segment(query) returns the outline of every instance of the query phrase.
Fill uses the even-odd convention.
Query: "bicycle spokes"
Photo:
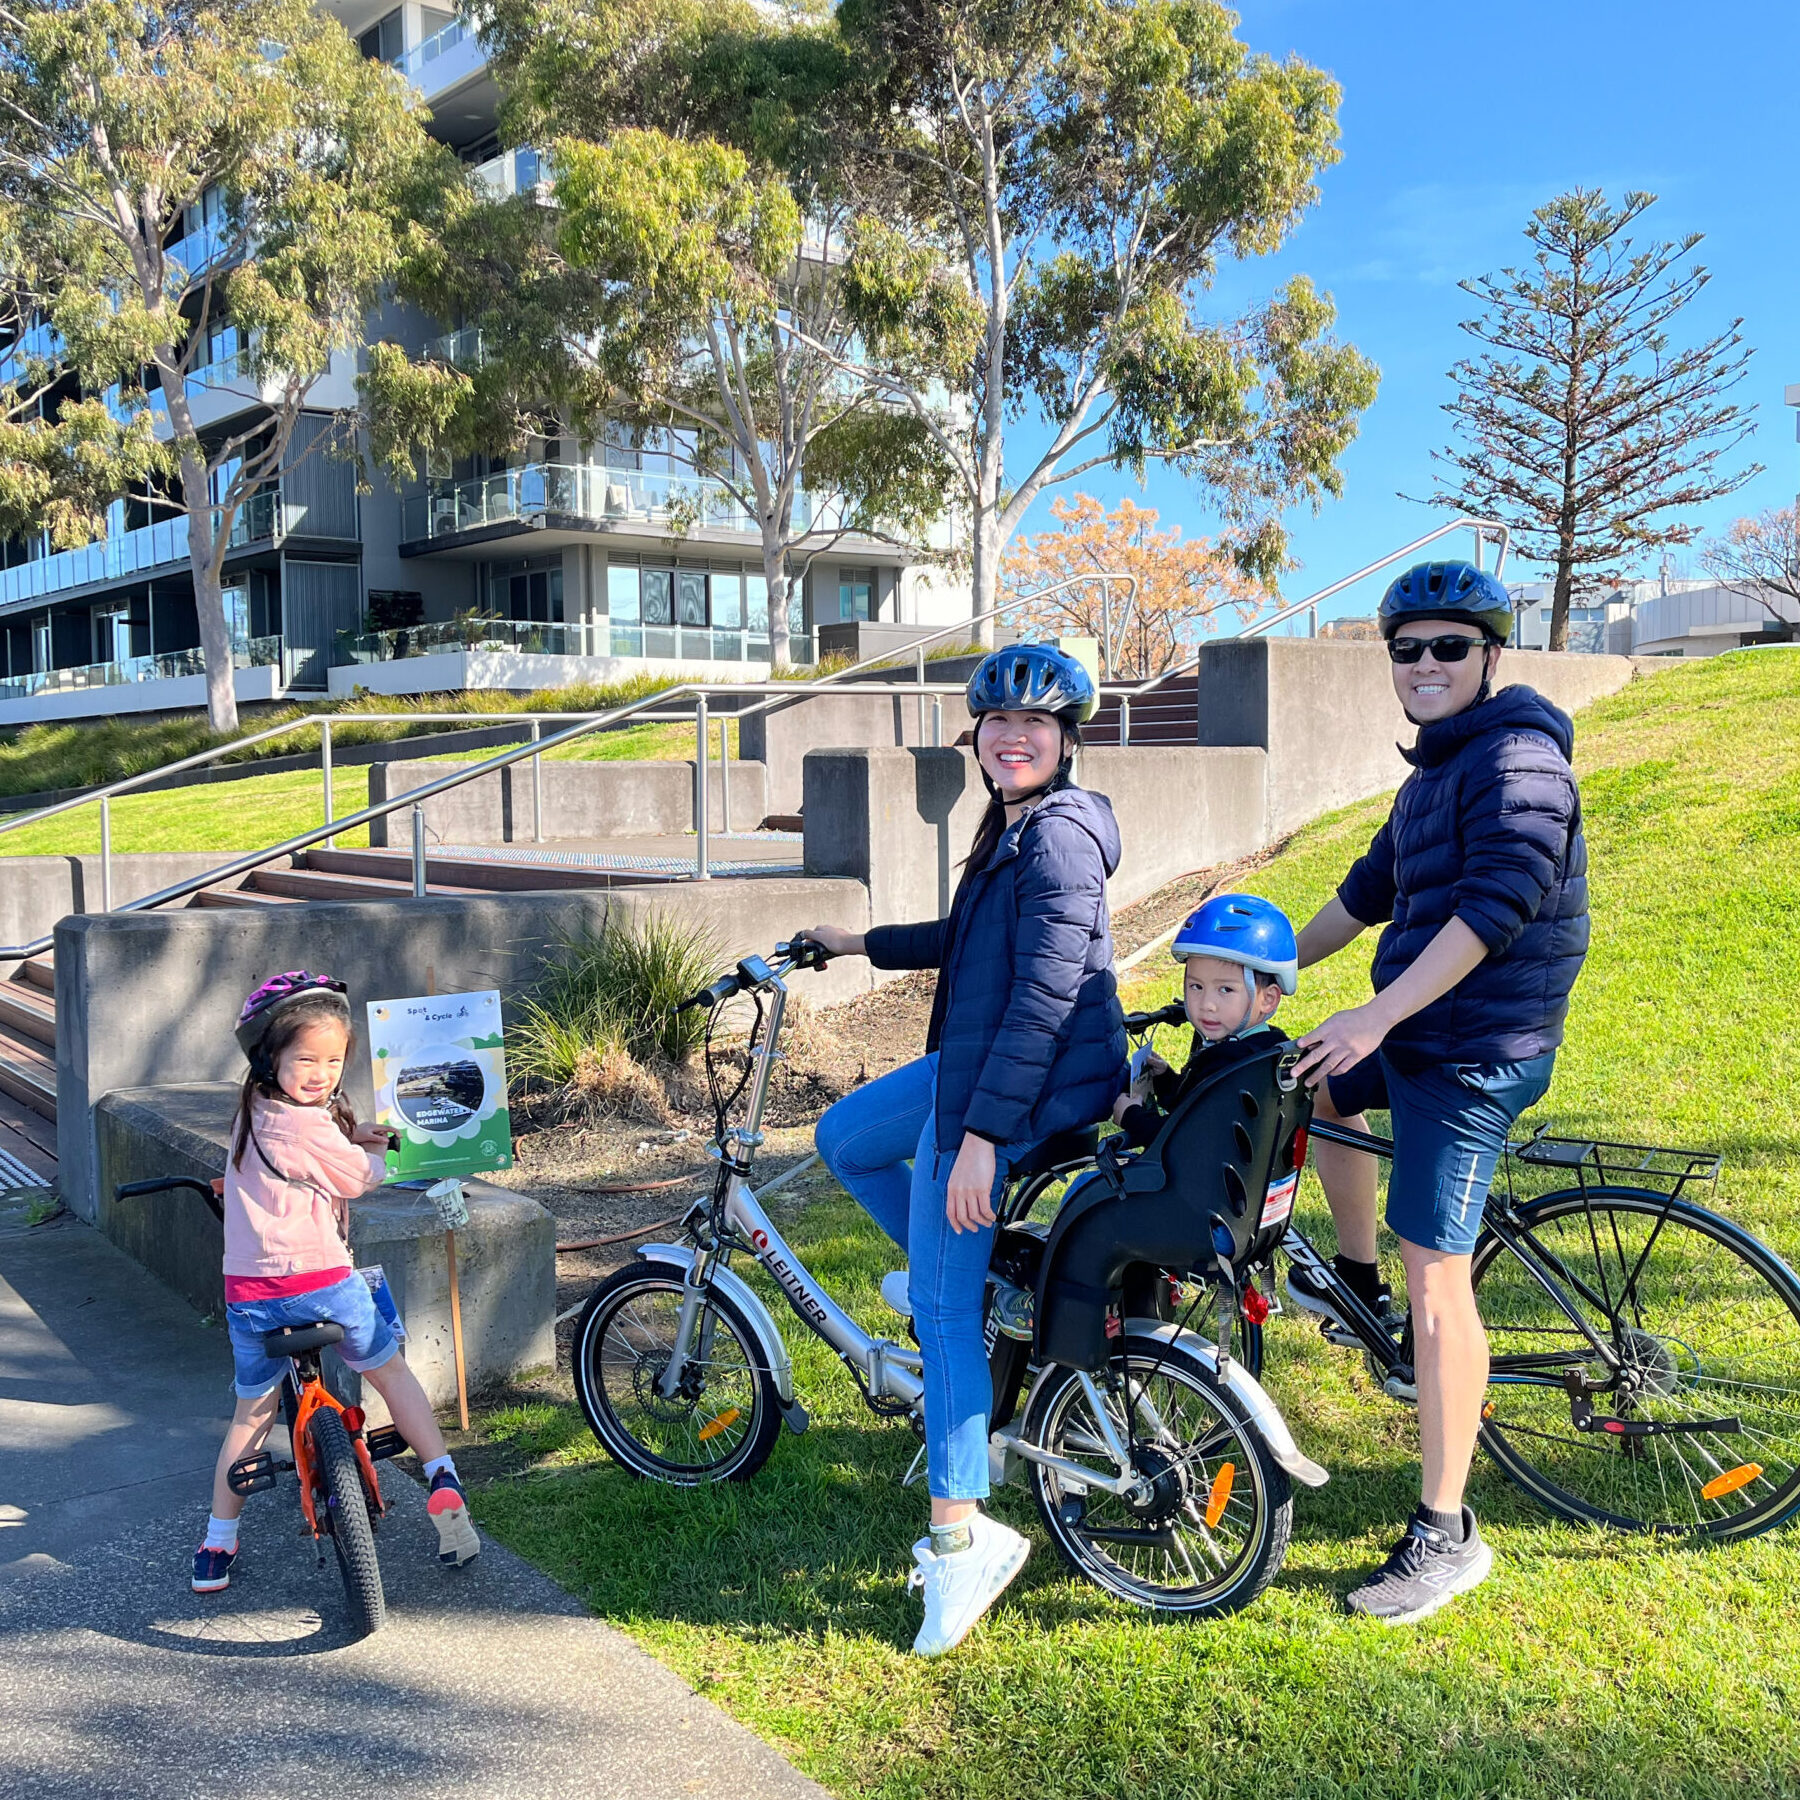
[[[1492,1384],[1484,1414],[1483,1440],[1506,1471],[1564,1516],[1655,1530],[1730,1536],[1768,1528],[1800,1502],[1800,1288],[1778,1259],[1715,1215],[1660,1194],[1615,1192],[1559,1197],[1525,1209],[1521,1247],[1550,1275],[1550,1284],[1490,1238],[1474,1272],[1492,1358]]]

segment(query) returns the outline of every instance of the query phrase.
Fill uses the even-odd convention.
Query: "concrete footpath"
[[[318,1567],[290,1481],[247,1504],[239,1568],[227,1593],[201,1598],[187,1588],[190,1559],[204,1524],[208,1476],[232,1404],[227,1339],[91,1229],[67,1217],[28,1228],[21,1203],[0,1195],[0,1796],[50,1800],[197,1800],[262,1792],[299,1800],[404,1794],[417,1800],[647,1796],[822,1797],[825,1792],[554,1584],[491,1541],[465,1571],[441,1570],[418,1484],[389,1466],[382,1481],[395,1511],[379,1536],[391,1617],[372,1639],[349,1640],[335,1558]]]

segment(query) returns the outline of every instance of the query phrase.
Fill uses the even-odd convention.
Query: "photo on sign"
[[[471,994],[436,995],[370,1002],[368,1012],[377,1121],[398,1133],[399,1144],[387,1156],[389,1182],[461,1176],[511,1167],[512,1149],[499,993],[490,990]]]

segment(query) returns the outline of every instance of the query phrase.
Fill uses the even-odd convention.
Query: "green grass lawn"
[[[1295,1537],[1281,1579],[1248,1611],[1219,1623],[1157,1624],[1068,1576],[1018,1490],[999,1494],[995,1511],[1033,1533],[1037,1551],[1005,1601],[959,1652],[932,1664],[908,1656],[918,1605],[901,1584],[925,1516],[923,1491],[898,1486],[914,1449],[909,1434],[866,1414],[837,1363],[779,1307],[814,1424],[747,1486],[685,1494],[635,1482],[602,1458],[572,1405],[515,1407],[484,1422],[528,1466],[476,1492],[476,1516],[833,1789],[843,1794],[1041,1800],[1046,1796],[1549,1796],[1770,1795],[1800,1793],[1800,1534],[1793,1529],[1727,1550],[1656,1546],[1556,1525],[1479,1459],[1470,1496],[1498,1553],[1497,1574],[1481,1591],[1410,1631],[1349,1621],[1338,1598],[1384,1551],[1417,1495],[1414,1419],[1376,1394],[1359,1363],[1289,1318],[1271,1327],[1267,1380],[1305,1449],[1334,1472],[1329,1487],[1297,1495]],[[1596,926],[1553,1096],[1533,1115],[1569,1130],[1719,1147],[1728,1157],[1720,1207],[1800,1259],[1800,1148],[1787,1043],[1800,989],[1800,656],[1750,652],[1656,675],[1583,714],[1579,735]],[[871,1323],[888,1254],[856,1209],[828,1184],[795,1217],[792,1238],[830,1289]],[[1384,812],[1373,801],[1304,830],[1253,884],[1303,919],[1325,897]],[[1282,1019],[1294,1031],[1368,991],[1361,946],[1309,976]],[[1160,965],[1131,993],[1140,1002],[1174,993],[1173,964]],[[1329,1235],[1314,1187],[1301,1222]]]
[[[112,803],[113,848],[118,853],[158,851],[249,851],[300,833],[323,822],[322,777],[316,769],[120,797]],[[546,760],[657,760],[691,758],[695,752],[693,728],[669,722],[592,735],[546,754]],[[91,805],[0,835],[0,855],[97,854],[99,849],[99,808]],[[368,806],[368,770],[365,766],[334,767],[334,816],[342,817]],[[500,753],[492,747],[434,760],[446,762],[476,762]],[[367,846],[367,827],[340,835],[340,847]]]

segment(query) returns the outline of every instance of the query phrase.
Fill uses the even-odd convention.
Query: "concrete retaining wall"
[[[844,877],[867,884],[872,923],[908,922],[944,917],[987,799],[972,751],[928,748],[816,750],[805,757],[806,870],[809,875]],[[1125,852],[1108,889],[1113,908],[1128,906],[1181,874],[1248,855],[1263,843],[1266,756],[1255,749],[1162,747],[1124,750],[1095,747],[1082,753],[1081,784],[1109,798],[1120,826]]]
[[[868,920],[867,890],[854,882],[761,878],[598,891],[463,898],[444,896],[261,909],[189,909],[67,918],[56,929],[59,1186],[66,1204],[91,1222],[97,1218],[95,1108],[103,1096],[123,1089],[238,1079],[244,1068],[231,1031],[244,995],[273,971],[299,967],[328,971],[347,982],[356,1016],[370,999],[498,987],[510,1002],[536,981],[562,939],[616,910],[628,917],[670,909],[711,929],[729,957],[764,949],[805,924],[832,918],[859,930]],[[847,961],[803,978],[797,990],[816,1005],[851,998],[871,985],[866,963]],[[373,1105],[366,1049],[359,1041],[346,1072],[346,1089],[364,1117]]]
[[[108,1236],[201,1311],[216,1316],[223,1311],[222,1228],[203,1200],[186,1190],[115,1202],[117,1185],[175,1174],[209,1181],[224,1174],[237,1093],[234,1083],[127,1089],[107,1096],[97,1108],[99,1223]],[[475,1391],[554,1360],[554,1220],[535,1199],[475,1178],[463,1182],[470,1217],[456,1237],[467,1385]],[[382,1265],[408,1331],[405,1356],[435,1406],[449,1405],[456,1394],[445,1240],[433,1209],[416,1190],[381,1188],[350,1204],[350,1243],[356,1266]],[[357,1399],[361,1383],[339,1364],[331,1385],[348,1399]]]
[[[542,760],[543,828],[545,840],[682,834],[694,828],[694,764],[688,761],[566,761]],[[438,842],[452,844],[498,844],[533,840],[533,778],[531,761],[522,761],[473,780],[423,803],[427,826]],[[752,830],[766,815],[764,768],[760,763],[734,761],[729,775],[731,825],[726,825],[717,763],[708,772],[710,829]],[[369,805],[378,804],[444,777],[453,770],[442,762],[402,761],[369,768]],[[410,844],[410,812],[371,821],[371,842],[396,845]]]
[[[59,919],[100,907],[101,885],[100,857],[91,855],[0,857],[0,944],[19,944],[50,933]],[[112,897],[115,907],[215,867],[230,857],[224,852],[187,853],[114,855],[112,859]]]
[[[1271,841],[1338,807],[1397,786],[1409,771],[1397,747],[1414,736],[1393,689],[1390,664],[1383,644],[1308,639],[1263,639],[1210,645],[1202,652],[1197,696],[1199,736],[1204,745],[1256,746],[1268,752],[1267,836]],[[1627,685],[1635,673],[1629,658],[1508,650],[1502,657],[1496,685],[1528,684],[1569,712]]]
[[[740,755],[762,762],[767,771],[767,809],[772,814],[791,814],[802,810],[806,786],[805,765],[809,753],[819,749],[925,747],[932,745],[932,703],[901,691],[890,700],[878,697],[820,694],[744,719],[739,728]],[[942,744],[951,746],[971,724],[966,706],[958,696],[942,696]],[[953,680],[961,677],[940,673],[941,664],[927,668],[931,680]],[[894,671],[897,687],[911,678],[911,671]]]

